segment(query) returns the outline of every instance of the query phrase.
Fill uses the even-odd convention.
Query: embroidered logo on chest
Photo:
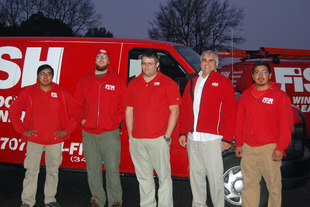
[[[56,92],[51,92],[51,97],[53,98],[57,98],[58,97]]]
[[[106,84],[105,88],[106,90],[110,90],[114,91],[115,89],[115,85],[112,85]]]
[[[213,81],[212,86],[217,87],[218,87],[219,84],[215,82],[214,83]]]
[[[262,103],[271,104],[273,104],[274,99],[272,98],[270,98],[264,97],[262,101]]]
[[[156,86],[159,86],[160,84],[160,82],[154,82],[155,87]]]

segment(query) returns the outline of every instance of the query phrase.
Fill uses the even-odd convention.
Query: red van
[[[160,71],[176,81],[182,94],[190,74],[200,70],[200,56],[194,51],[186,46],[174,43],[148,40],[104,38],[42,37],[0,37],[0,163],[23,164],[26,150],[26,142],[21,142],[20,135],[16,133],[9,120],[8,109],[22,87],[36,83],[36,69],[43,64],[50,64],[55,71],[53,80],[73,94],[78,81],[94,67],[95,53],[99,47],[106,47],[110,53],[110,63],[121,76],[127,84],[135,77],[141,73],[141,54],[146,50],[151,49],[157,52],[160,58]],[[290,146],[292,150],[291,157],[282,164],[283,181],[289,183],[288,187],[293,188],[305,185],[308,178],[310,157],[308,150],[304,149],[304,142],[306,130],[303,113],[294,107],[295,127],[292,135],[293,141]],[[236,158],[233,148],[223,153],[225,171],[223,177],[225,184],[226,206],[241,206],[242,202],[240,192],[243,186],[242,181],[242,176],[239,165],[240,159]],[[71,136],[70,140],[63,142],[63,160],[61,168],[80,169],[84,170],[86,167],[83,155],[82,134],[80,125]],[[189,178],[189,167],[186,149],[180,146],[178,142],[179,126],[177,125],[172,136],[171,152],[171,163],[172,177]],[[120,173],[134,173],[134,167],[130,157],[128,138],[125,124],[120,125],[120,134],[122,147],[120,169]],[[246,85],[238,90],[244,90]],[[223,68],[222,73],[228,72]],[[286,162],[288,163],[288,167],[284,167]],[[44,165],[44,159],[42,159],[42,165]]]

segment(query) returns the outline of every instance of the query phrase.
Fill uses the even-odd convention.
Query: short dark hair
[[[151,50],[147,50],[143,53],[141,58],[145,57],[150,58],[154,58],[155,62],[155,63],[159,62],[159,58],[157,53],[155,51]]]
[[[269,64],[268,63],[263,61],[258,61],[260,62],[257,62],[253,65],[252,74],[254,74],[255,68],[258,66],[266,66],[268,70],[269,73],[271,73],[271,69]]]
[[[43,70],[47,69],[51,69],[52,73],[53,76],[54,74],[54,70],[51,66],[47,64],[42,64],[44,65],[39,66],[37,71],[37,75],[39,75],[39,73]]]

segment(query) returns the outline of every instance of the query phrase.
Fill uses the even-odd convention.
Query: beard
[[[108,63],[107,65],[99,66],[97,63],[96,65],[96,70],[101,71],[103,71],[107,70],[108,66]]]

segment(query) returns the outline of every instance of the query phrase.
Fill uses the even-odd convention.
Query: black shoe
[[[58,203],[54,202],[50,202],[50,203],[44,205],[47,207],[61,207]]]

